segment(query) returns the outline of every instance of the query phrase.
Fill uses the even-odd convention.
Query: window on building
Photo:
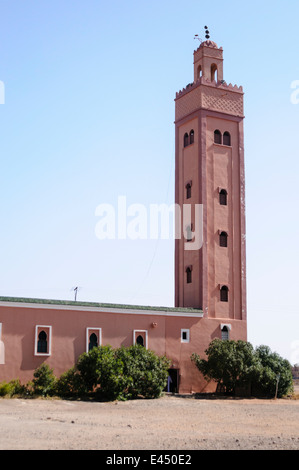
[[[98,346],[98,338],[96,334],[94,333],[92,333],[89,338],[89,348],[88,348],[90,352],[93,348],[94,348]]]
[[[188,133],[185,133],[184,138],[184,147],[187,147],[189,144],[189,138]]]
[[[227,191],[223,189],[222,189],[219,194],[219,199],[220,205],[225,205],[226,207],[227,203]]]
[[[190,134],[189,138],[190,136],[189,143],[192,144],[194,143],[194,130],[192,130],[191,129]]]
[[[48,349],[47,334],[42,330],[39,334],[38,336],[37,351],[39,353],[47,353]]]
[[[202,68],[200,64],[197,69],[197,79],[199,79],[202,75]]]
[[[219,239],[220,247],[227,247],[228,245],[228,234],[225,232],[221,232],[219,236]]]
[[[190,341],[190,330],[188,329],[181,329],[181,343],[189,343]]]
[[[133,330],[133,345],[139,345],[145,347],[147,350],[148,346],[148,334],[147,330]]]
[[[189,199],[191,198],[191,192],[192,194],[191,187],[192,186],[191,183],[187,183],[186,188],[186,198]]]
[[[223,302],[228,302],[228,294],[229,290],[227,286],[222,286],[220,290],[220,301]]]
[[[224,132],[223,137],[223,145],[230,146],[231,146],[231,137],[229,132]]]
[[[92,349],[96,347],[101,346],[102,340],[102,332],[101,328],[95,327],[90,327],[86,328],[86,352],[88,352],[92,350]]]
[[[224,340],[229,340],[229,328],[227,326],[223,326],[221,330],[221,339]]]
[[[219,130],[215,130],[214,133],[214,143],[218,144],[222,144],[222,135],[220,131]]]
[[[186,272],[186,276],[187,282],[188,284],[192,283],[192,269],[191,267],[187,267]]]
[[[35,330],[35,345],[34,354],[37,355],[45,355],[50,356],[51,352],[51,335],[52,327],[50,326],[36,325]]]
[[[136,344],[144,347],[144,338],[140,335],[138,335],[136,339]]]

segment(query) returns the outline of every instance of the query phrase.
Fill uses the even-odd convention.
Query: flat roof
[[[152,312],[152,314],[164,312],[167,314],[171,313],[194,314],[203,314],[203,310],[199,309],[178,307],[166,307],[152,306],[132,305],[116,304],[92,302],[48,299],[13,297],[0,297],[0,306],[9,303],[19,304],[24,304],[24,307],[29,305],[36,304],[49,308],[50,306],[57,307],[74,307],[76,310],[81,308],[90,310],[94,308],[95,310],[101,309],[102,311],[105,309],[112,311],[114,310],[121,311],[131,310]]]

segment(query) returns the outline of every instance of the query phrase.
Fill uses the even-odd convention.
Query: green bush
[[[110,346],[104,346],[93,348],[90,352],[82,354],[74,367],[61,376],[57,383],[56,388],[57,392],[60,396],[71,397],[93,396],[100,400],[120,400],[133,399],[138,397],[151,398],[155,398],[160,396],[167,383],[168,369],[170,365],[168,360],[164,357],[160,357],[151,351],[147,350],[141,346],[137,345],[129,348],[123,348],[114,349]]]
[[[123,375],[123,369],[121,361],[116,357],[116,351],[110,346],[101,346],[93,348],[90,352],[81,354],[77,362],[76,367],[80,374],[82,381],[83,387],[87,393],[96,393],[97,398],[105,400],[116,400],[121,398],[123,390],[125,386],[126,379]]]
[[[32,382],[32,391],[34,395],[49,396],[54,395],[56,390],[56,384],[57,380],[53,373],[53,369],[50,369],[47,363],[42,363],[33,373],[34,378]]]
[[[256,348],[256,353],[262,367],[261,373],[257,380],[252,385],[255,394],[273,397],[276,393],[276,386],[278,381],[277,396],[278,398],[282,397],[293,392],[293,386],[292,367],[290,363],[275,352],[272,352],[268,346],[262,345]]]
[[[158,398],[166,386],[170,362],[167,358],[158,356],[153,352],[139,345],[127,348],[123,347],[114,350],[111,346],[94,347],[89,353],[84,353],[79,357],[75,366],[64,373],[57,379],[46,362],[42,364],[34,371],[33,380],[22,386],[18,380],[0,384],[0,396],[10,396],[17,394],[28,396],[57,396],[69,398],[77,398],[94,397],[100,400],[119,400],[134,399],[139,397],[148,398]]]
[[[258,361],[255,355],[253,346],[249,343],[242,341],[225,341],[218,339],[214,339],[205,352],[208,358],[203,360],[195,353],[191,356],[191,360],[193,361],[199,370],[204,376],[206,380],[214,380],[220,387],[225,389],[226,393],[234,393],[237,386],[241,387],[255,378],[259,373]]]
[[[58,396],[67,398],[70,397],[76,398],[81,397],[88,394],[88,392],[85,387],[80,374],[75,366],[70,369],[61,375],[57,381],[56,386],[56,392]]]
[[[11,397],[17,395],[25,395],[27,390],[25,385],[21,385],[19,379],[18,379],[7,382],[9,383],[5,382],[0,383],[0,396],[9,396]]]
[[[135,345],[128,348],[119,348],[116,353],[117,358],[123,363],[123,373],[126,378],[126,383],[125,396],[128,398],[135,398],[139,397],[148,398],[158,398],[161,394],[167,384],[168,370],[170,366],[170,361],[165,357],[158,357],[153,351],[147,350],[144,347],[139,345]]]
[[[249,342],[241,341],[223,341],[219,339],[215,339],[210,344],[206,351],[207,359],[200,358],[196,353],[192,354],[191,359],[204,376],[206,380],[213,380],[223,389],[228,393],[235,394],[237,387],[241,387],[250,386],[253,394],[271,397],[275,396],[277,379],[278,374],[280,374],[278,392],[277,396],[281,397],[292,391],[293,383],[290,363],[281,357],[276,353],[272,353],[269,347],[265,346],[261,346],[255,349]]]
[[[0,396],[4,397],[5,396],[10,395],[10,387],[9,383],[5,382],[1,382],[3,383],[0,383]]]

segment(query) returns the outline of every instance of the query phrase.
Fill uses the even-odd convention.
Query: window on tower
[[[229,132],[224,132],[223,137],[223,145],[230,146],[231,146],[231,137]]]
[[[191,224],[187,226],[186,232],[187,236],[186,239],[187,237],[187,242],[192,242],[193,236],[192,229],[192,227],[193,229],[192,224]]]
[[[190,267],[187,267],[186,272],[187,283],[189,284],[192,283],[192,267],[188,266]]]
[[[184,147],[187,147],[189,144],[189,138],[188,133],[185,133],[184,138]]]
[[[194,143],[194,130],[191,130],[190,133],[190,141],[189,139],[190,145]]]
[[[216,64],[212,64],[211,67],[211,81],[216,81],[217,83],[217,66]]]
[[[229,340],[229,328],[227,326],[223,326],[221,330],[221,339],[225,341],[225,340]]]
[[[215,130],[214,133],[214,143],[218,144],[222,144],[222,135],[220,131],[219,130]]]
[[[219,192],[219,201],[220,205],[225,205],[226,207],[227,203],[227,191],[223,189]]]
[[[219,239],[220,247],[227,247],[228,245],[228,234],[224,231],[220,233]]]
[[[229,290],[227,286],[222,286],[220,290],[220,301],[223,302],[228,302],[228,294]]]
[[[186,184],[186,198],[189,199],[191,198],[191,186],[192,186],[191,182],[190,182]]]

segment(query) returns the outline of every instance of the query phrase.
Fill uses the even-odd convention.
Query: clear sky
[[[203,36],[203,26],[208,24],[212,40],[224,48],[224,77],[227,82],[243,86],[245,93],[245,135],[247,247],[248,339],[254,345],[266,344],[293,363],[299,362],[298,264],[299,260],[298,182],[299,168],[298,142],[299,104],[292,103],[292,82],[299,80],[298,41],[299,1],[201,1],[153,0],[149,1],[55,0],[38,2],[31,0],[0,0],[0,81],[5,85],[5,103],[0,105],[0,146],[1,166],[0,205],[1,227],[0,263],[0,296],[74,299],[73,287],[79,286],[78,299],[89,301],[174,306],[174,240],[99,240],[94,232],[97,223],[96,208],[103,202],[117,207],[118,196],[125,196],[128,204],[173,204],[174,198],[174,94],[193,80],[193,52],[199,45],[193,35]]]

